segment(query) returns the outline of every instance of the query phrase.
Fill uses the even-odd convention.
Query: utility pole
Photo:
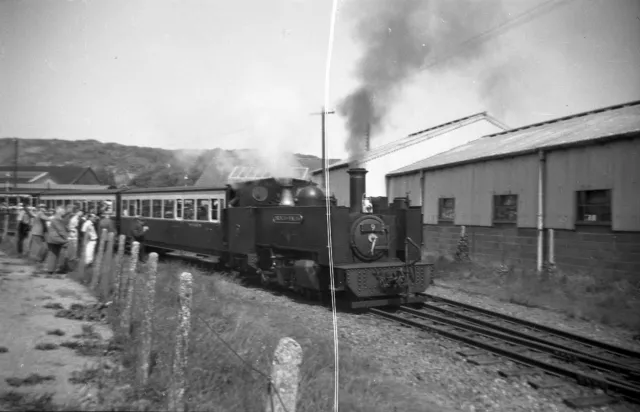
[[[14,174],[13,178],[14,182],[14,191],[17,191],[18,168],[18,149],[19,147],[18,138],[14,138],[15,149],[14,150]]]
[[[324,169],[326,164],[326,145],[325,132],[326,114],[335,114],[335,111],[326,111],[324,105],[322,108],[322,112],[318,113],[312,113],[312,115],[316,115],[321,114],[321,128],[322,150],[322,166],[323,170],[322,177],[322,181],[323,189],[326,190],[326,177],[324,173]]]

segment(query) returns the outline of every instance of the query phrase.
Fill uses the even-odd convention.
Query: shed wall
[[[538,160],[536,154],[514,158],[477,163],[456,167],[425,172],[424,188],[425,192],[425,204],[423,210],[425,224],[438,224],[438,198],[455,197],[455,225],[492,226],[493,209],[493,195],[506,194],[518,194],[518,227],[535,227],[537,210],[537,184]]]
[[[612,229],[616,231],[640,231],[640,138],[630,140],[622,140],[605,144],[550,152],[547,156],[546,173],[545,228],[574,230],[576,217],[576,191],[585,190],[612,189]]]

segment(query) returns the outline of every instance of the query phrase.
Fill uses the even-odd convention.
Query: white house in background
[[[485,112],[482,112],[423,130],[366,152],[361,160],[357,162],[352,159],[340,161],[329,166],[329,192],[335,196],[339,205],[349,206],[349,177],[347,170],[351,167],[365,167],[368,171],[366,178],[367,195],[373,197],[382,197],[387,196],[386,175],[392,171],[414,163],[420,160],[446,151],[487,135],[508,130],[508,127]],[[311,179],[318,184],[322,184],[322,169],[317,169],[311,172]],[[420,204],[420,201],[413,192],[410,196],[412,205]]]

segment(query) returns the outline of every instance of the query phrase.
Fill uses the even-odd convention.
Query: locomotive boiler
[[[409,207],[405,198],[395,199],[391,206],[375,208],[366,195],[365,169],[355,168],[348,171],[350,178],[350,207],[337,206],[334,199],[330,199],[330,222],[328,218],[326,196],[322,189],[313,183],[295,179],[264,179],[243,183],[230,190],[229,198],[233,199],[223,213],[223,243],[225,251],[222,257],[227,266],[245,272],[253,272],[266,285],[275,284],[294,290],[307,298],[323,300],[331,291],[330,270],[333,265],[335,291],[350,308],[360,308],[421,302],[425,299],[419,294],[427,288],[430,280],[431,264],[421,259],[422,225],[421,209]],[[332,242],[329,249],[329,234]]]

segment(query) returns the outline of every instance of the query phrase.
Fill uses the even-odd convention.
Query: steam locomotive
[[[310,299],[325,299],[331,291],[331,268],[333,268],[334,290],[348,308],[361,308],[398,305],[425,301],[419,293],[426,290],[430,282],[431,264],[421,259],[422,227],[421,208],[409,206],[406,198],[397,198],[390,204],[373,204],[366,195],[365,168],[350,169],[350,207],[336,206],[335,199],[330,198],[330,221],[327,212],[327,196],[313,181],[268,178],[248,181],[220,188],[183,187],[93,191],[89,193],[52,191],[39,194],[39,201],[50,207],[71,203],[80,203],[86,207],[99,202],[111,205],[119,232],[127,234],[135,216],[142,216],[149,229],[146,238],[148,249],[162,254],[169,251],[184,251],[212,257],[219,266],[258,278],[266,288],[275,284],[295,291]],[[329,232],[332,245],[328,246]]]

